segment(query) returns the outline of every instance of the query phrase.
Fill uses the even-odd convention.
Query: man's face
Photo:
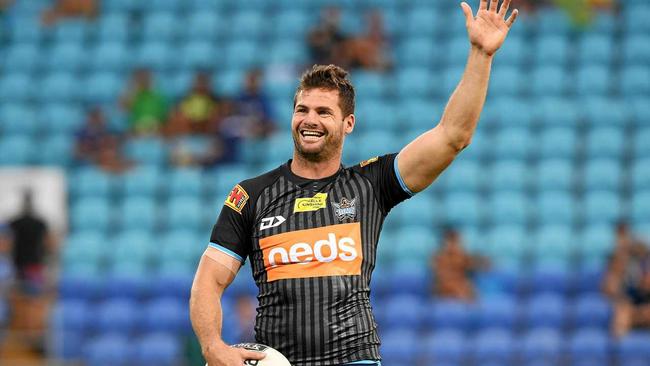
[[[302,90],[297,96],[292,121],[292,134],[296,153],[309,161],[319,162],[328,160],[341,153],[343,145],[344,136],[352,131],[354,126],[354,115],[344,116],[339,106],[339,94],[337,90],[316,89]]]

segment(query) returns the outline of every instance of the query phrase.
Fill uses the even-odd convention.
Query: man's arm
[[[518,13],[515,9],[509,18],[505,19],[511,0],[504,0],[497,13],[498,0],[490,0],[490,10],[487,9],[487,0],[481,0],[479,10],[475,18],[470,7],[465,3],[461,4],[466,20],[466,25],[471,46],[465,70],[460,82],[450,98],[438,125],[418,137],[401,150],[398,156],[398,168],[403,181],[412,192],[418,192],[426,188],[454,159],[470,142],[478,121],[486,97],[493,56],[503,42]]]
[[[190,302],[190,314],[192,325],[201,345],[203,354],[209,366],[241,366],[246,359],[260,359],[265,356],[258,352],[249,351],[239,348],[233,348],[227,345],[221,338],[222,320],[222,313],[221,298],[224,291],[234,279],[241,265],[238,260],[213,248],[208,248],[200,261],[192,286]]]

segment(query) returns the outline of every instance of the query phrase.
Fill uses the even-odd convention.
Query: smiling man
[[[359,365],[380,365],[379,339],[369,300],[371,274],[374,268],[377,244],[382,224],[391,208],[429,186],[432,182],[470,142],[485,100],[493,56],[504,40],[517,15],[516,9],[506,20],[510,0],[505,0],[498,10],[498,0],[481,0],[476,17],[468,4],[462,3],[470,44],[469,56],[463,77],[450,99],[438,124],[418,137],[399,152],[369,159],[353,167],[342,167],[341,159],[345,136],[353,132],[355,93],[346,71],[336,66],[315,66],[303,75],[295,95],[292,128],[294,147],[293,158],[274,170],[237,184],[228,196],[213,230],[210,244],[200,262],[194,282],[190,304],[192,322],[209,366],[240,366],[245,359],[261,359],[262,355],[227,346],[221,339],[221,294],[234,278],[242,263],[249,257],[259,291],[256,328],[256,341],[278,349],[296,366]]]

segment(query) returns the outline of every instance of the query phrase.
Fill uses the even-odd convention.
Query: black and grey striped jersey
[[[249,257],[255,281],[259,289],[256,325],[256,340],[280,350],[295,366],[314,366],[339,365],[364,360],[380,360],[379,340],[369,300],[369,284],[375,264],[376,247],[384,219],[392,207],[410,197],[411,193],[402,181],[397,168],[397,154],[391,154],[368,160],[350,168],[342,167],[332,177],[316,180],[305,179],[292,174],[290,167],[291,161],[270,172],[237,184],[228,196],[213,230],[210,245],[242,261]]]

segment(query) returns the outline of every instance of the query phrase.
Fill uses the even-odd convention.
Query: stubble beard
[[[342,138],[338,138],[328,133],[326,134],[324,143],[321,148],[315,151],[305,151],[299,141],[300,137],[298,133],[294,132],[293,135],[294,147],[297,155],[307,161],[317,163],[329,160],[335,156],[337,152],[342,149],[343,140]]]

